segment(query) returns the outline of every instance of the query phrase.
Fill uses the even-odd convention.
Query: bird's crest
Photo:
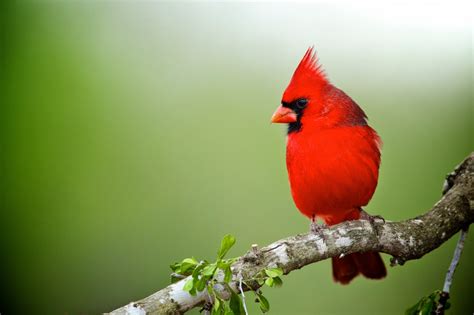
[[[311,80],[326,81],[326,77],[322,68],[318,61],[314,47],[309,47],[306,52],[295,71],[292,79],[299,82],[299,79],[307,80]]]
[[[283,101],[290,102],[298,98],[310,96],[318,90],[317,88],[325,85],[328,81],[321,66],[318,63],[317,57],[313,47],[309,47],[296,69],[286,90],[283,95]]]

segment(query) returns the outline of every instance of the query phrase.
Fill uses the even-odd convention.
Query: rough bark
[[[394,222],[379,220],[372,222],[361,220],[345,222],[322,230],[322,234],[301,234],[282,239],[260,249],[252,248],[233,265],[234,280],[233,287],[237,288],[239,271],[245,279],[249,279],[264,268],[281,267],[286,275],[294,270],[325,259],[357,252],[372,251],[382,252],[393,256],[392,264],[402,264],[409,260],[418,259],[437,248],[460,230],[465,229],[474,221],[474,153],[470,154],[452,173],[448,174],[443,190],[444,195],[427,213],[406,221]],[[206,302],[206,296],[203,292],[193,296],[182,290],[186,278],[161,290],[137,302],[133,302],[110,313],[115,315],[124,314],[182,314],[189,310]],[[250,283],[254,290],[258,287],[258,283]]]

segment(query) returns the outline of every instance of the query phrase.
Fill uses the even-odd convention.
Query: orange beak
[[[287,123],[296,122],[297,120],[297,116],[295,112],[289,108],[281,106],[279,106],[272,116],[271,121],[273,123]]]

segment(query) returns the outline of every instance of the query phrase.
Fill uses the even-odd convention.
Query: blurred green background
[[[419,215],[431,207],[440,197],[443,178],[473,149],[472,30],[463,18],[463,8],[410,6],[397,7],[368,5],[352,8],[343,5],[266,3],[36,2],[2,3],[1,136],[1,258],[2,314],[95,314],[108,311],[148,295],[169,283],[169,264],[189,256],[213,259],[222,235],[232,233],[239,240],[230,255],[242,255],[254,242],[262,246],[275,240],[308,230],[308,220],[297,212],[290,196],[285,165],[285,128],[268,124],[294,69],[308,46],[314,44],[330,80],[361,104],[385,143],[378,190],[367,210],[395,221]],[[359,278],[347,287],[332,283],[329,260],[311,265],[284,278],[283,288],[266,290],[274,314],[400,314],[424,295],[441,288],[457,236],[437,250],[402,267],[391,268],[385,281],[370,281]],[[474,238],[471,232],[452,289],[452,309],[448,314],[471,314],[474,309],[473,293]],[[251,314],[260,313],[252,304]]]

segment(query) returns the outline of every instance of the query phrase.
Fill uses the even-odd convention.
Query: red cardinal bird
[[[288,123],[288,130],[286,160],[292,196],[299,211],[312,220],[311,229],[315,232],[321,229],[316,223],[316,217],[321,219],[328,225],[334,225],[348,220],[371,219],[360,207],[367,205],[374,193],[377,184],[380,161],[380,151],[381,141],[375,130],[368,125],[365,113],[350,97],[330,83],[318,63],[313,48],[309,48],[297,68],[282,98],[281,106],[276,110],[272,118],[273,123]],[[347,284],[360,273],[368,278],[379,279],[386,276],[386,269],[379,253],[375,252],[352,253],[342,258],[332,258],[333,277],[336,282]]]

